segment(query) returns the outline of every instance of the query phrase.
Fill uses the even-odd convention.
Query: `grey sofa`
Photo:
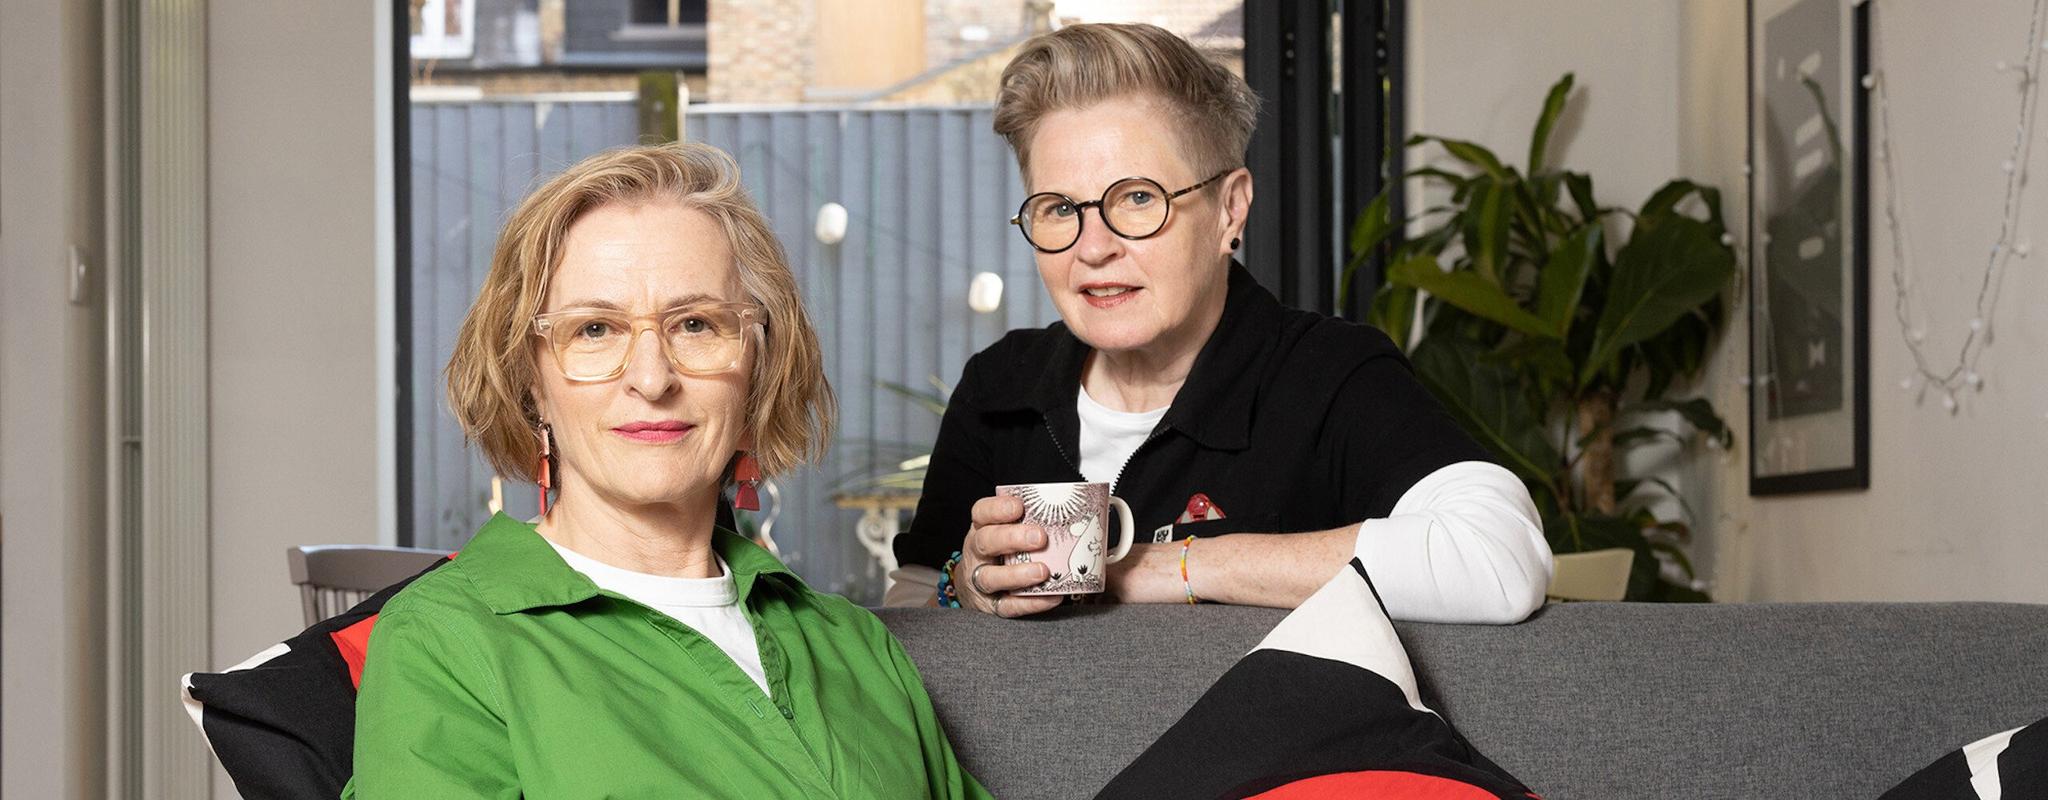
[[[1399,624],[1427,700],[1484,753],[1549,800],[1589,798],[1874,798],[1941,755],[1975,739],[2048,716],[2048,604],[1743,604],[1683,606],[1587,603],[1548,606],[1524,624],[1504,627]],[[998,796],[1011,800],[1087,798],[1173,722],[1283,615],[1273,610],[1207,606],[1079,606],[1034,619],[1010,621],[950,610],[897,608],[877,610],[917,663],[964,764]],[[1021,720],[1011,698],[1055,691],[1065,691],[1049,719]]]

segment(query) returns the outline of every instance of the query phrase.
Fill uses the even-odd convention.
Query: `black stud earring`
[[[1240,248],[1241,239],[1234,236],[1230,243],[1231,248],[1234,251]]]

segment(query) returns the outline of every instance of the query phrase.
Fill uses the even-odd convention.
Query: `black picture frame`
[[[1748,49],[1749,279],[1749,455],[1751,496],[1868,489],[1870,480],[1869,429],[1869,215],[1868,94],[1862,80],[1868,75],[1871,3],[1852,0],[1748,0],[1746,19]],[[1785,111],[1798,102],[1812,102],[1814,111],[1777,126],[1771,109]],[[1850,125],[1840,125],[1830,106],[1849,111]],[[1834,86],[1843,102],[1829,103],[1826,88]],[[1827,281],[1828,263],[1847,273]]]

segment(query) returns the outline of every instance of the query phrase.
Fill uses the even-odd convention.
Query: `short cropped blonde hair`
[[[781,244],[740,184],[738,166],[726,153],[704,144],[671,144],[618,148],[591,156],[545,183],[520,203],[501,233],[483,287],[462,324],[446,373],[448,402],[465,433],[500,474],[527,482],[534,479],[540,451],[539,420],[530,392],[538,382],[538,338],[533,335],[533,317],[542,311],[552,271],[561,263],[567,230],[584,214],[606,204],[672,201],[710,215],[725,232],[743,291],[766,309],[766,334],[753,362],[746,422],[763,475],[778,474],[823,455],[834,424],[834,397],[823,370],[821,349]]]
[[[1150,96],[1164,101],[1170,113],[1168,124],[1177,136],[1184,154],[1203,175],[1241,166],[1258,117],[1259,100],[1243,79],[1201,53],[1191,44],[1163,28],[1145,24],[1077,24],[1028,39],[1002,73],[993,120],[994,131],[1008,139],[1022,169],[1029,170],[1029,144],[1039,122],[1050,113],[1132,95]]]

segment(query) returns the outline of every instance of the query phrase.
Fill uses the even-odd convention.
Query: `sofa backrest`
[[[1399,624],[1429,705],[1445,715],[1481,752],[1550,800],[1581,798],[1873,798],[1943,754],[1975,739],[2048,716],[2048,606],[1986,603],[1681,605],[1580,603],[1548,606],[1527,622],[1508,627]],[[1078,606],[1035,619],[1003,620],[948,609],[878,609],[918,666],[965,766],[1001,798],[1020,800],[1087,798],[1171,725],[1238,657],[1258,643],[1284,612],[1219,606]],[[1052,709],[1049,720],[1019,718],[1020,696]]]

